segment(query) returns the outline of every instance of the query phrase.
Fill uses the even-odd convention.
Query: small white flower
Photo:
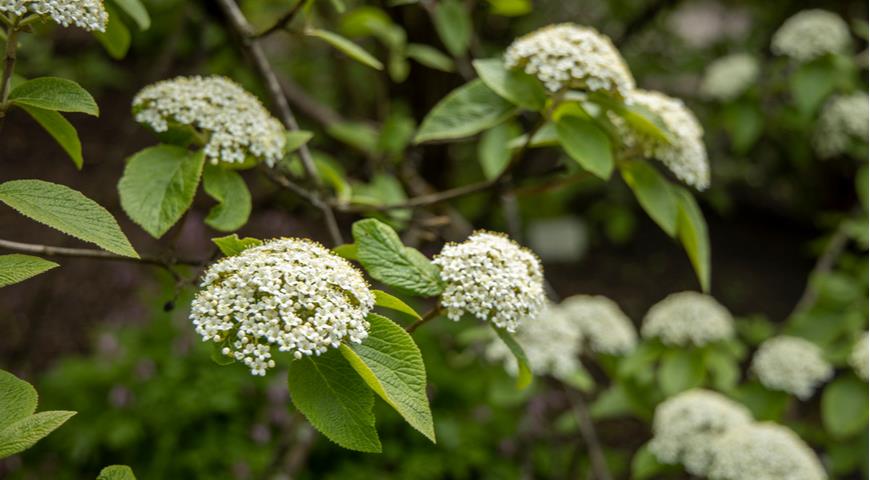
[[[286,132],[281,123],[273,117],[257,98],[228,78],[218,76],[206,77],[192,76],[162,81],[146,87],[136,95],[132,103],[136,121],[145,124],[157,132],[164,132],[174,125],[190,126],[205,136],[204,152],[211,163],[241,164],[252,158],[272,166],[283,157],[286,143]]]
[[[586,342],[592,351],[605,354],[618,355],[626,354],[635,348],[637,341],[637,334],[634,326],[630,320],[615,302],[603,296],[576,295],[565,299],[561,304],[561,308],[579,327]]]
[[[833,374],[833,370],[830,364],[823,358],[821,350],[814,344],[801,338],[788,336],[779,336],[768,340],[763,343],[753,357],[751,368],[763,385],[770,389],[784,391],[792,394],[801,399],[806,399],[810,397],[818,386],[828,380]]]
[[[508,68],[522,68],[525,72],[538,78],[550,92],[557,92],[566,88],[591,91],[601,91],[626,96],[635,86],[634,80],[624,60],[609,38],[592,28],[566,23],[544,27],[517,39],[507,48],[505,55],[505,63]]]
[[[687,291],[670,295],[650,308],[644,320],[641,331],[644,338],[659,338],[665,345],[680,346],[701,346],[713,342],[730,339],[734,336],[733,319],[729,311],[711,296],[691,291]]]
[[[244,363],[254,375],[265,375],[265,371],[275,365],[272,355],[272,346],[299,359],[304,355],[318,355],[338,346],[344,341],[360,343],[367,337],[369,325],[366,318],[374,304],[374,297],[361,273],[348,262],[321,245],[309,240],[286,238],[270,241],[214,263],[204,274],[200,289],[192,303],[190,318],[203,340],[221,344],[223,354]]]
[[[868,123],[870,123],[870,112],[868,112],[868,95],[862,91],[847,95],[839,95],[834,97],[826,103],[820,115],[814,132],[813,145],[817,153],[824,158],[829,158],[847,152],[853,143],[860,143],[866,145],[868,141]]]
[[[868,368],[870,368],[870,357],[868,357],[868,334],[866,331],[859,340],[855,344],[851,353],[849,361],[857,376],[865,381],[868,381]]]
[[[483,231],[474,232],[464,243],[446,245],[433,261],[440,269],[445,288],[440,301],[450,319],[459,320],[466,312],[483,321],[490,321],[496,326],[514,332],[522,322],[537,315],[545,304],[542,267],[538,258],[529,250],[520,246],[503,234]]]
[[[697,389],[681,393],[663,402],[656,407],[653,423],[653,438],[649,443],[649,450],[660,462],[669,464],[682,463],[689,473],[699,476],[705,476],[715,453],[714,440],[728,430],[752,422],[752,417],[747,408],[716,392]]]
[[[44,18],[49,18],[54,22],[65,27],[72,25],[91,31],[105,31],[108,20],[108,14],[101,0],[0,0],[0,13],[5,13],[20,17],[24,16],[29,13],[39,15]]]
[[[772,423],[754,423],[731,428],[714,442],[713,447],[715,454],[707,475],[712,480],[825,480],[827,476],[815,453],[791,430],[783,426]]]
[[[817,9],[812,9],[799,12],[785,21],[781,27],[774,34],[771,45],[771,49],[775,54],[787,56],[800,62],[809,61],[827,54],[845,52],[851,46],[851,38],[849,28],[845,21],[837,15],[828,11]]]
[[[756,58],[748,54],[733,54],[716,60],[707,67],[700,88],[701,94],[709,98],[724,101],[729,101],[738,97],[756,82],[760,73],[760,67]]]

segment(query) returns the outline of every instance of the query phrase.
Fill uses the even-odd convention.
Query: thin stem
[[[200,260],[172,258],[168,259],[155,256],[142,256],[138,258],[123,256],[102,250],[70,248],[18,242],[0,239],[0,248],[19,252],[37,254],[52,257],[84,258],[145,264],[153,265],[168,269],[175,265],[202,266],[205,262]]]
[[[813,306],[818,296],[818,292],[815,279],[820,276],[830,272],[834,267],[837,260],[846,248],[849,239],[847,225],[847,220],[842,221],[833,235],[828,242],[822,254],[818,259],[808,277],[807,284],[790,317],[808,310]]]
[[[406,329],[407,333],[412,333],[421,326],[427,323],[435,318],[443,312],[443,308],[440,304],[425,314],[421,319],[410,325]]]
[[[610,480],[612,479],[607,466],[602,447],[600,443],[585,401],[581,396],[574,393],[566,386],[562,383],[562,387],[570,403],[589,454],[593,477],[597,480]]]
[[[253,35],[253,37],[259,39],[268,36],[276,31],[284,29],[296,16],[301,10],[305,3],[305,0],[300,0],[270,27],[262,32]]]
[[[16,16],[9,28],[6,41],[2,79],[0,79],[0,127],[2,127],[8,107],[8,100],[10,89],[10,85],[16,62],[17,54],[17,48],[18,22],[19,20]]]

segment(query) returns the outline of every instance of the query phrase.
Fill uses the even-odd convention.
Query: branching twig
[[[263,38],[277,31],[285,28],[296,16],[301,10],[305,3],[305,0],[299,0],[296,4],[281,17],[269,28],[255,35],[254,38]]]
[[[828,242],[822,254],[818,259],[808,277],[805,288],[794,309],[789,317],[806,311],[811,308],[816,301],[818,296],[818,290],[816,286],[816,278],[830,272],[833,268],[837,260],[844,250],[848,243],[849,237],[847,229],[847,221],[842,221],[836,231]]]
[[[576,394],[563,384],[563,389],[575,415],[581,434],[586,444],[590,459],[592,471],[596,480],[611,480],[611,478],[602,449],[585,401],[581,396]]]
[[[61,247],[24,243],[0,239],[0,248],[23,253],[29,253],[53,257],[84,258],[145,264],[157,266],[168,269],[175,265],[200,266],[205,265],[204,261],[190,259],[164,258],[153,256],[142,256],[138,258],[123,256],[102,250]]]
[[[409,333],[413,333],[416,329],[437,317],[443,312],[443,308],[440,304],[435,306],[432,310],[423,315],[423,317],[407,327],[406,330]]]

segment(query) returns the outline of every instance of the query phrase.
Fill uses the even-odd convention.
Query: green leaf
[[[633,412],[632,404],[625,389],[618,383],[614,383],[609,387],[601,392],[590,406],[589,410],[591,418],[595,420],[600,420],[625,416]]]
[[[416,249],[404,246],[395,231],[387,225],[375,219],[359,220],[353,224],[352,231],[357,247],[357,255],[360,263],[373,278],[403,292],[425,296],[436,296],[442,292],[439,269]]]
[[[473,60],[473,65],[481,79],[489,88],[505,99],[521,107],[538,112],[544,108],[547,98],[547,94],[542,85],[536,78],[520,70],[507,70],[501,58]]]
[[[868,395],[867,384],[852,376],[845,376],[835,380],[824,389],[821,399],[821,408],[822,422],[826,430],[835,438],[847,438],[867,430],[868,414]]]
[[[0,200],[27,217],[81,240],[95,244],[110,252],[129,257],[138,258],[137,254],[113,217],[106,209],[77,191],[65,186],[39,180],[14,180],[0,184]]]
[[[728,133],[733,149],[736,153],[743,155],[747,153],[760,137],[763,132],[765,119],[763,113],[755,102],[743,101],[728,105],[722,110],[721,117],[722,125]]]
[[[111,465],[102,469],[96,480],[137,480],[132,470],[129,466],[123,465]]]
[[[412,43],[407,45],[405,53],[410,58],[427,67],[446,72],[453,72],[455,69],[453,60],[436,48],[423,44]]]
[[[9,101],[15,105],[30,106],[54,111],[73,112],[79,112],[94,116],[99,116],[99,109],[93,97],[84,89],[74,81],[55,77],[41,77],[23,82],[12,90],[9,94]]]
[[[0,255],[0,288],[17,283],[33,277],[59,266],[59,264],[34,256],[19,254],[9,254],[5,255]]]
[[[795,70],[789,78],[789,84],[792,96],[799,110],[803,113],[808,115],[813,113],[827,96],[835,90],[837,82],[836,71],[824,58],[813,62],[802,65]]]
[[[464,55],[470,44],[472,33],[471,15],[459,0],[440,0],[436,6],[434,11],[433,20],[435,28],[440,38],[449,52],[457,57]]]
[[[677,225],[678,205],[670,183],[654,168],[644,161],[636,160],[625,163],[621,167],[622,175],[626,183],[632,190],[642,207],[647,213],[669,236],[674,237],[677,232]]]
[[[212,242],[217,246],[224,256],[233,256],[238,254],[248,248],[255,246],[262,245],[262,241],[258,239],[249,237],[241,238],[236,234],[232,234],[222,237],[212,238]]]
[[[498,125],[484,132],[478,145],[478,157],[483,171],[486,178],[493,179],[499,176],[508,165],[511,157],[510,142],[511,139],[521,134],[521,130],[514,121],[510,121]]]
[[[433,107],[424,119],[414,141],[419,144],[426,141],[456,139],[471,136],[502,122],[516,113],[516,109],[513,105],[491,90],[481,80],[476,79],[454,90]]]
[[[562,146],[570,157],[576,161],[584,169],[605,180],[609,179],[614,167],[614,161],[610,141],[606,133],[599,128],[593,120],[572,115],[563,115],[555,122],[557,135]]]
[[[292,402],[314,427],[332,441],[345,448],[358,451],[380,453],[381,446],[375,426],[375,417],[372,411],[374,403],[374,395],[365,382],[336,349],[332,349],[317,357],[306,356],[291,363],[289,369],[288,386]]]
[[[111,57],[117,60],[124,58],[128,52],[132,38],[130,30],[124,22],[117,10],[108,4],[106,8],[109,14],[108,22],[104,32],[96,31],[92,33],[100,42]]]
[[[689,257],[704,292],[709,292],[710,286],[711,269],[709,235],[705,219],[695,199],[690,192],[681,187],[675,187],[674,192],[678,206],[677,223],[677,234]]]
[[[533,375],[529,366],[528,358],[520,345],[513,337],[510,333],[503,329],[496,327],[490,323],[491,327],[512,353],[516,359],[518,368],[517,371],[517,382],[516,384],[518,389],[524,389],[530,385],[533,379]]]
[[[147,30],[151,24],[151,20],[149,15],[143,4],[138,0],[112,0],[112,2],[134,20],[140,30]]]
[[[0,370],[0,432],[4,429],[15,422],[31,415],[35,412],[37,405],[38,398],[37,393],[31,384],[4,370]]]
[[[416,311],[401,300],[381,290],[372,290],[375,297],[375,305],[407,314],[419,320],[423,319]]]
[[[719,391],[728,392],[732,391],[739,381],[741,372],[736,359],[731,355],[718,350],[708,351],[704,362],[711,378],[712,385]]]
[[[369,314],[368,319],[371,325],[368,336],[361,344],[341,345],[341,352],[351,365],[375,393],[391,406],[411,425],[434,443],[436,439],[429,403],[426,393],[426,372],[421,353],[415,342],[405,330],[387,318],[376,314]]]
[[[643,480],[656,477],[668,469],[667,465],[660,463],[654,455],[650,452],[647,444],[643,444],[634,455],[631,463],[632,479],[637,480]]]
[[[658,372],[658,384],[665,395],[670,396],[688,389],[699,386],[703,383],[705,374],[705,366],[702,358],[697,351],[689,350],[672,350],[665,353],[661,361]]]
[[[378,132],[369,125],[359,122],[354,122],[343,121],[330,123],[327,127],[327,133],[336,139],[364,153],[372,153],[376,152],[379,141]]]
[[[48,411],[37,413],[19,420],[5,427],[0,433],[0,458],[4,458],[26,450],[60,426],[77,413],[70,411]]]
[[[237,172],[208,164],[203,171],[203,185],[205,192],[219,203],[210,210],[205,220],[206,224],[219,231],[229,232],[241,228],[248,220],[251,210],[251,195],[242,177]]]
[[[313,136],[312,132],[300,130],[286,132],[286,143],[285,148],[286,152],[293,152],[299,149],[303,145],[307,143]]]
[[[25,105],[19,105],[25,111],[45,129],[50,134],[69,156],[80,171],[83,165],[82,148],[78,134],[73,125],[58,112]]]
[[[350,260],[357,260],[358,256],[356,244],[352,243],[348,244],[344,244],[336,246],[332,249],[334,253],[345,259]]]
[[[533,7],[531,0],[488,0],[488,2],[491,6],[491,14],[509,17],[513,17],[525,15],[531,12]]]
[[[353,42],[335,33],[320,29],[312,28],[305,29],[305,35],[323,40],[349,57],[371,68],[378,70],[383,70],[383,64],[365,50]]]
[[[757,382],[747,382],[740,385],[734,393],[736,399],[750,409],[755,419],[759,421],[779,421],[782,416],[789,406],[790,400],[789,394],[785,392],[769,390]]]
[[[122,207],[129,217],[155,238],[159,238],[169,230],[191,206],[202,173],[205,156],[203,152],[192,152],[184,148],[167,145],[160,145],[147,148],[133,155],[128,161],[118,187]]]

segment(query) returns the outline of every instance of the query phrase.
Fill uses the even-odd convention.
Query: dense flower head
[[[634,90],[627,99],[628,102],[646,109],[660,118],[669,137],[669,142],[633,128],[621,118],[610,112],[610,118],[619,130],[626,148],[637,149],[646,157],[659,159],[677,178],[700,191],[706,189],[710,182],[710,174],[707,153],[703,140],[703,129],[695,116],[682,101],[654,91]]]
[[[161,81],[146,87],[135,96],[133,106],[136,121],[145,124],[157,132],[164,132],[174,125],[190,126],[205,135],[204,153],[211,163],[243,164],[250,158],[265,162],[271,167],[283,157],[286,141],[286,133],[281,123],[273,117],[257,98],[228,78],[217,76],[204,77],[194,76]]]
[[[716,60],[707,67],[700,88],[701,94],[709,98],[724,101],[732,100],[738,97],[755,83],[760,73],[759,63],[755,57],[748,54],[743,53],[729,55]]]
[[[712,480],[825,480],[827,476],[815,453],[792,430],[780,425],[766,422],[742,425],[729,430],[715,440],[713,445],[715,452],[712,463],[706,476]]]
[[[813,145],[817,153],[824,158],[832,157],[849,151],[849,147],[854,143],[861,143],[866,145],[868,141],[868,123],[870,123],[870,112],[868,112],[868,95],[864,92],[857,92],[847,95],[839,95],[834,97],[826,103],[820,115],[814,132]]]
[[[529,250],[520,246],[505,235],[486,231],[479,231],[472,234],[465,242],[447,244],[432,262],[440,268],[441,277],[445,284],[440,302],[451,319],[458,320],[466,313],[484,321],[490,321],[496,326],[512,332],[525,320],[537,316],[545,303],[542,266],[538,258]]]
[[[635,348],[637,341],[637,333],[631,321],[615,302],[603,296],[576,295],[563,300],[561,308],[579,327],[584,339],[585,344],[594,352],[599,353],[617,355],[628,353]]]
[[[224,355],[243,362],[254,375],[262,375],[275,364],[271,354],[273,345],[299,359],[304,355],[318,355],[339,346],[342,341],[360,343],[367,337],[369,325],[366,318],[374,304],[374,297],[362,274],[348,262],[317,243],[302,239],[284,238],[270,241],[219,261],[208,268],[201,282],[201,289],[193,300],[190,318],[204,341],[220,343]]]
[[[843,52],[848,49],[851,43],[849,27],[842,18],[831,12],[818,9],[812,9],[799,12],[786,20],[773,36],[771,48],[775,54],[784,55],[801,62],[811,60],[827,54]]]
[[[752,417],[748,409],[720,394],[709,390],[696,389],[681,393],[659,404],[655,411],[653,423],[653,437],[649,444],[649,450],[660,462],[669,464],[682,463],[688,472],[694,475],[703,476],[709,467],[715,453],[712,442],[727,430],[752,422]]]
[[[657,338],[667,345],[680,346],[701,346],[709,343],[732,338],[734,334],[733,319],[729,311],[712,297],[698,292],[687,291],[670,295],[650,308],[644,320],[641,331],[644,338]]]
[[[0,13],[11,14],[20,17],[30,14],[35,14],[45,18],[49,18],[54,22],[65,27],[72,25],[91,31],[105,31],[108,20],[108,14],[101,0],[0,0]]]
[[[792,394],[801,399],[809,398],[818,386],[828,380],[833,374],[833,370],[830,364],[823,358],[821,350],[814,344],[801,338],[782,335],[769,339],[763,343],[753,357],[751,368],[763,385],[770,389],[784,391]]]
[[[505,53],[505,63],[508,68],[522,68],[525,72],[538,78],[550,92],[557,92],[566,88],[613,93],[625,97],[635,86],[634,80],[623,58],[610,39],[592,28],[566,23],[544,27],[517,39],[509,46]]]
[[[853,347],[849,360],[850,364],[854,370],[857,376],[866,381],[868,380],[868,371],[870,359],[868,356],[868,334],[866,331]]]

